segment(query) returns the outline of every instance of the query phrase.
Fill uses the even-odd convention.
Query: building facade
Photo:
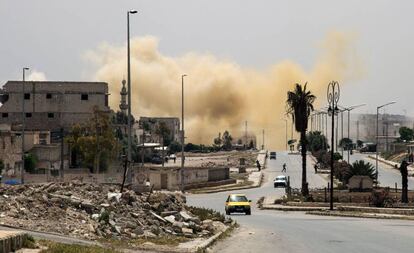
[[[14,130],[20,130],[22,125],[23,105],[24,104],[25,130],[45,130],[56,131],[61,128],[68,129],[74,124],[85,122],[91,118],[95,109],[109,112],[108,99],[108,87],[107,83],[101,82],[78,82],[44,81],[28,81],[23,83],[22,81],[8,81],[0,91],[0,102],[3,104],[0,108],[0,124],[10,124]]]

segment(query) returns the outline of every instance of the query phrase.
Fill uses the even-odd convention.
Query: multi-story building
[[[2,104],[0,108],[0,124],[10,124],[13,130],[20,130],[22,125],[23,105],[24,103],[25,129],[30,130],[48,130],[52,131],[52,135],[61,128],[68,129],[74,124],[86,122],[92,117],[95,109],[109,112],[108,101],[108,87],[107,83],[101,82],[75,82],[53,81],[28,81],[23,83],[22,81],[8,81],[0,91],[0,101]]]

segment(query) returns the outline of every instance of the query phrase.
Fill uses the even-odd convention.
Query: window
[[[108,95],[105,95],[105,106],[108,106]]]
[[[25,93],[24,96],[25,101],[26,100],[30,100],[30,93]]]
[[[52,94],[51,93],[47,93],[46,95],[46,99],[51,99],[52,98]]]
[[[81,94],[81,100],[88,100],[88,94]]]
[[[48,118],[54,118],[54,113],[48,113]]]
[[[32,117],[32,113],[26,113],[25,116],[26,114],[26,118],[31,118]]]
[[[8,116],[8,113],[2,113],[2,117],[5,118],[9,117]]]

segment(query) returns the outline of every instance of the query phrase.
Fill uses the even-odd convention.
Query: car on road
[[[151,163],[156,164],[162,164],[162,157],[157,155],[154,155],[151,159]]]
[[[287,187],[287,177],[283,175],[280,175],[276,177],[274,181],[274,188],[281,187]]]
[[[227,199],[225,205],[225,212],[228,216],[232,213],[244,213],[247,215],[251,215],[251,200],[248,200],[246,196],[243,194],[230,194]]]
[[[276,159],[276,152],[272,151],[271,153],[270,151],[270,155],[269,158],[272,159]]]

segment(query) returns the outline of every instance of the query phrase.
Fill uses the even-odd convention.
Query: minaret
[[[126,97],[128,93],[125,86],[126,82],[125,80],[122,80],[122,86],[120,94],[121,96],[121,101],[119,107],[120,108],[122,113],[126,115],[127,115],[127,112],[128,106],[126,102]]]

